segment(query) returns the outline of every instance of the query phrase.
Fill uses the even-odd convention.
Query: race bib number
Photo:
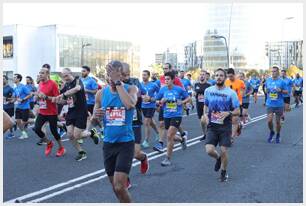
[[[106,117],[106,126],[121,126],[125,125],[125,122],[126,112],[124,107],[120,108],[107,108],[106,111],[105,115]]]
[[[212,123],[221,124],[221,126],[224,122],[223,121],[223,118],[222,120],[219,112],[214,112],[216,113],[211,113],[211,121]]]
[[[269,95],[271,100],[277,100],[278,98],[278,94],[276,93],[270,93],[270,95]]]
[[[67,102],[69,108],[73,108],[75,106],[74,103],[73,97],[68,97]]]
[[[169,112],[176,112],[177,110],[177,103],[175,102],[167,102],[166,105],[166,110]]]
[[[47,104],[46,100],[39,100],[39,108],[42,109],[47,109]]]
[[[198,95],[198,102],[204,102],[204,95]]]
[[[138,110],[134,109],[133,116],[133,121],[137,121],[138,120],[137,111]]]

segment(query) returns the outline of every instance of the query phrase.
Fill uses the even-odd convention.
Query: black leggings
[[[56,140],[60,140],[60,136],[57,131],[57,122],[58,118],[57,115],[43,115],[39,114],[36,119],[35,124],[34,130],[37,135],[41,138],[44,138],[45,136],[44,132],[42,132],[42,127],[44,124],[44,123],[48,121],[49,122],[49,126],[52,134]]]

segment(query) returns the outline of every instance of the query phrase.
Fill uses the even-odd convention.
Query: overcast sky
[[[4,25],[11,24],[42,25],[57,24],[66,25],[70,25],[81,28],[89,33],[93,34],[102,38],[133,41],[139,43],[142,49],[141,56],[142,65],[148,65],[154,61],[154,54],[163,51],[168,47],[173,48],[180,46],[201,38],[204,34],[205,28],[205,20],[208,3],[85,3],[17,3],[4,3],[3,21]],[[260,42],[284,39],[303,39],[303,7],[301,3],[254,3],[249,5],[249,11],[253,18],[252,23],[254,27],[258,27],[258,38],[254,44],[254,48]],[[283,21],[284,17],[295,17],[289,21]],[[282,33],[282,26],[291,31]],[[239,3],[235,3],[234,6],[239,8]]]

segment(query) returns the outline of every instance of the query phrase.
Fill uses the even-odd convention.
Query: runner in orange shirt
[[[240,107],[242,107],[242,100],[244,93],[245,89],[245,85],[243,81],[235,78],[235,72],[233,68],[229,68],[227,71],[227,75],[228,79],[225,82],[225,86],[229,87],[234,90],[237,94],[240,103]],[[232,119],[232,144],[233,142],[235,137],[239,136],[241,133],[242,126],[239,120],[239,117],[237,116],[233,116]],[[241,113],[240,116],[242,115]]]

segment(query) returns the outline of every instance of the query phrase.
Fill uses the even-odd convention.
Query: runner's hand
[[[145,102],[149,102],[150,100],[150,96],[146,95],[142,95],[142,97],[144,101]]]
[[[221,119],[223,120],[231,114],[228,112],[219,112],[220,118]]]
[[[117,68],[112,67],[111,64],[109,64],[106,66],[106,70],[107,74],[113,82],[115,82],[121,80],[122,75],[121,74],[120,70]]]

